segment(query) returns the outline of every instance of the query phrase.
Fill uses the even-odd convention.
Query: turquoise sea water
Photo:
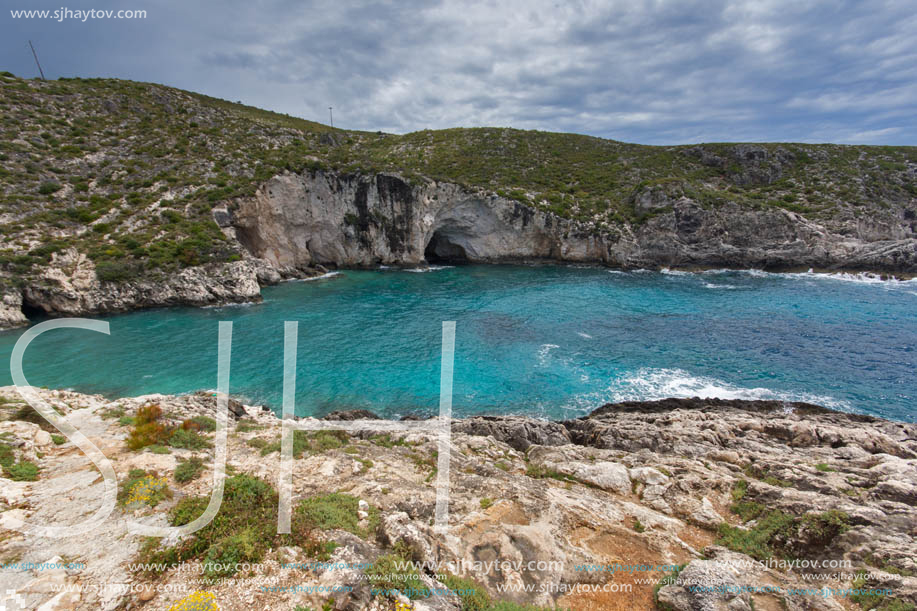
[[[347,271],[319,280],[288,283],[265,289],[263,304],[204,309],[172,308],[109,316],[111,336],[75,329],[53,330],[34,340],[26,356],[25,372],[31,384],[117,396],[183,392],[216,386],[217,321],[233,320],[231,392],[278,409],[282,395],[283,321],[299,320],[297,414],[319,415],[335,409],[366,408],[386,416],[436,412],[438,405],[441,327],[443,320],[456,320],[454,407],[455,413],[518,413],[551,418],[575,417],[609,401],[677,396],[705,396],[805,400],[835,408],[917,421],[917,282],[882,281],[862,276],[719,271],[699,273],[663,272],[617,272],[599,268],[492,266],[439,267],[426,272],[395,270]],[[9,357],[20,330],[0,333],[0,385],[10,384]]]

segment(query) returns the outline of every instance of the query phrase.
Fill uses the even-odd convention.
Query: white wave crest
[[[627,401],[648,401],[669,398],[690,398],[694,397],[726,399],[794,401],[806,402],[842,411],[851,411],[851,407],[847,402],[833,397],[802,392],[779,391],[761,387],[751,388],[738,386],[710,377],[693,375],[681,369],[656,369],[644,368],[616,379],[604,390],[584,394],[574,398],[571,408],[592,409],[605,403]]]
[[[445,269],[449,269],[455,266],[443,266],[432,265],[424,267],[404,269],[403,271],[414,273],[424,273],[438,271]]]
[[[537,355],[539,366],[547,366],[547,361],[551,351],[559,347],[558,345],[554,344],[542,344],[539,349]]]
[[[761,278],[765,277],[807,280],[824,280],[883,286],[889,288],[903,286],[912,286],[917,283],[917,278],[903,280],[892,277],[885,277],[881,275],[869,272],[815,272],[812,268],[805,272],[768,272],[758,269],[737,270],[729,269],[715,269],[713,270],[705,270],[697,273],[705,275],[740,274]]]
[[[313,281],[325,279],[337,276],[342,273],[337,271],[332,271],[318,276],[307,278],[302,279],[303,282],[309,281]]]

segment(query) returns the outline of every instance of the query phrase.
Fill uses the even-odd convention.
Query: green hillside
[[[252,194],[259,184],[280,172],[331,169],[346,172],[397,171],[410,180],[435,179],[486,189],[543,209],[603,226],[644,221],[634,207],[635,196],[648,190],[664,190],[669,197],[683,195],[710,207],[733,201],[748,208],[782,207],[815,219],[867,215],[917,199],[917,148],[800,144],[644,146],[579,135],[496,128],[429,130],[401,135],[331,129],[325,125],[159,85],[111,79],[26,80],[0,72],[0,270],[7,283],[21,281],[57,251],[74,245],[96,262],[99,276],[116,281],[144,271],[173,269],[239,257],[211,219],[212,206]]]

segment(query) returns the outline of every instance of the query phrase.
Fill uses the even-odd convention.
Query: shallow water
[[[902,420],[917,421],[917,282],[884,281],[864,275],[769,274],[762,272],[617,272],[599,268],[493,266],[439,267],[425,273],[399,270],[347,271],[310,282],[293,282],[264,289],[264,304],[201,309],[172,308],[109,316],[111,336],[75,329],[52,330],[31,343],[24,368],[31,384],[119,396],[157,392],[178,393],[216,386],[217,321],[233,320],[231,392],[278,408],[282,392],[283,320],[299,320],[297,414],[322,414],[333,409],[366,408],[388,416],[437,411],[442,320],[456,320],[454,407],[455,413],[516,413],[553,418],[574,417],[612,400],[697,396],[799,400]],[[20,331],[0,333],[0,356],[6,364]],[[0,374],[0,384],[11,384],[8,366]]]

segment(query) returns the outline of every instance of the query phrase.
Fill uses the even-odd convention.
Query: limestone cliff
[[[805,267],[900,272],[917,271],[917,236],[911,222],[888,220],[865,222],[842,218],[820,223],[785,209],[754,210],[727,203],[712,208],[687,197],[649,188],[635,196],[635,207],[644,220],[611,227],[565,218],[489,192],[436,181],[409,182],[393,174],[358,175],[309,170],[301,174],[282,174],[271,179],[250,198],[238,202],[230,214],[221,216],[223,226],[232,226],[239,241],[254,255],[280,267],[300,267],[316,264],[340,266],[413,265],[441,260],[468,262],[556,261],[598,263],[623,267],[697,266],[782,269]]]

